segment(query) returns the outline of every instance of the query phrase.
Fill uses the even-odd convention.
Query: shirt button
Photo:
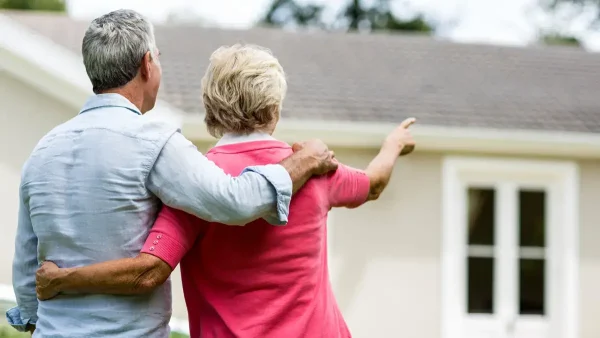
[[[153,246],[149,248],[150,251],[154,251],[155,249],[155,247]]]
[[[153,243],[154,245],[158,244],[158,240],[154,240]]]
[[[155,238],[160,239],[162,238],[162,235],[156,235],[158,236]]]

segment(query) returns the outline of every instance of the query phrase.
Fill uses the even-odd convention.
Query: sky
[[[554,27],[560,31],[572,34],[582,39],[588,50],[600,51],[600,33],[594,33],[587,28],[589,19],[594,13],[588,12],[579,19],[566,22],[559,17],[551,17],[539,9],[538,0],[397,0],[393,7],[396,13],[405,14],[422,12],[436,22],[442,23],[439,35],[460,42],[472,42],[508,45],[524,45],[535,41],[540,27]],[[115,9],[126,8],[134,9],[157,22],[164,22],[170,13],[201,18],[206,24],[230,28],[246,28],[252,26],[263,14],[271,0],[68,0],[69,12],[75,18],[90,19]],[[346,0],[312,0],[311,2],[327,4],[333,13]]]

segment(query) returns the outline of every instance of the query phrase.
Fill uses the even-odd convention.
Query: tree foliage
[[[555,8],[563,4],[572,4],[578,6],[590,6],[600,7],[600,0],[548,0],[547,6],[548,4],[550,8]]]
[[[595,14],[595,18],[590,22],[591,28],[600,28],[600,0],[540,0],[542,5],[551,12],[564,14],[572,20],[576,19],[584,14]],[[588,15],[584,15],[587,19]]]
[[[547,45],[557,45],[564,46],[581,47],[582,45],[579,39],[573,36],[568,35],[554,34],[548,34],[541,37],[542,42]]]
[[[377,0],[371,5],[366,5],[364,0],[349,0],[337,14],[333,22],[325,22],[323,15],[325,9],[323,5],[300,3],[296,0],[274,0],[261,21],[265,24],[280,27],[291,26],[314,27],[323,29],[342,28],[350,31],[357,30],[367,30],[371,31],[386,30],[421,32],[432,33],[433,27],[421,14],[408,19],[400,19],[391,11],[390,0]]]
[[[0,0],[0,9],[25,10],[51,11],[58,12],[66,12],[66,4],[65,0]]]

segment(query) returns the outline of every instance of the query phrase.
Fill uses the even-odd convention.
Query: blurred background
[[[415,153],[400,159],[389,187],[378,201],[355,210],[332,210],[329,225],[330,276],[338,301],[354,337],[481,338],[600,338],[600,250],[599,239],[600,199],[600,59],[595,51],[600,49],[600,0],[222,0],[218,1],[154,0],[0,0],[0,211],[5,215],[0,260],[0,307],[3,311],[14,303],[11,281],[20,169],[36,142],[56,125],[74,116],[92,91],[79,55],[83,35],[91,19],[118,8],[131,8],[153,19],[164,74],[157,107],[147,116],[179,124],[184,134],[203,152],[215,143],[204,128],[199,84],[211,52],[223,44],[252,43],[271,48],[288,75],[289,92],[275,137],[291,142],[312,138],[324,139],[342,162],[363,169],[374,155],[386,134],[405,117],[414,116],[419,120],[413,131],[418,143]],[[174,337],[188,333],[179,272],[174,273]],[[20,337],[9,327],[0,327],[0,337]]]

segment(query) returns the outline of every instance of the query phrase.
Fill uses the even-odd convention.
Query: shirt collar
[[[119,107],[127,109],[138,115],[142,115],[138,108],[134,105],[126,98],[119,94],[113,93],[107,94],[98,94],[90,97],[84,105],[80,113],[81,114],[95,109],[107,107]]]
[[[242,134],[228,133],[224,134],[222,138],[217,142],[216,146],[220,146],[239,143],[256,141],[277,140],[268,134],[263,132],[254,132],[249,134]]]

